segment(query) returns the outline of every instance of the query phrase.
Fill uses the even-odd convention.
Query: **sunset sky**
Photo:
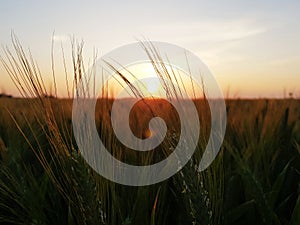
[[[98,49],[98,56],[104,54],[117,47],[146,38],[150,40],[169,42],[185,48],[195,53],[209,67],[225,94],[229,89],[230,97],[283,97],[285,93],[292,92],[295,97],[300,97],[300,1],[257,1],[155,1],[57,1],[14,1],[0,1],[0,45],[11,45],[11,40],[10,36],[12,29],[25,47],[30,49],[51,87],[51,39],[54,31],[57,71],[58,78],[62,73],[60,47],[62,42],[64,46],[67,60],[70,59],[69,37],[74,35],[75,39],[84,40],[86,58],[92,57],[94,48]],[[0,92],[17,95],[16,89],[1,64],[0,67]],[[64,82],[64,76],[62,75],[58,82],[62,90]]]

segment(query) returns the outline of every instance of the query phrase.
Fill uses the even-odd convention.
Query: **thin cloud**
[[[161,35],[168,37],[174,37],[172,38],[181,42],[189,42],[187,43],[196,42],[223,42],[239,40],[245,39],[251,37],[267,32],[270,29],[256,22],[257,21],[246,19],[241,19],[239,20],[231,20],[223,21],[225,20],[215,21],[209,21],[187,22],[189,21],[179,23],[163,24],[152,29],[155,30]]]
[[[51,36],[51,40],[53,40],[55,42],[65,42],[70,40],[70,37],[67,35],[59,35],[53,34],[55,35]]]

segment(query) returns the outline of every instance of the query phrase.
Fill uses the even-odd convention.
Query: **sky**
[[[153,41],[162,41],[178,45],[189,50],[197,55],[208,67],[217,80],[225,95],[229,97],[252,98],[266,97],[271,98],[279,98],[292,92],[295,97],[300,98],[300,1],[281,1],[231,1],[156,1],[75,1],[51,1],[13,0],[0,2],[0,44],[11,46],[11,31],[15,33],[24,47],[30,49],[41,70],[50,89],[51,85],[51,41],[54,37],[55,62],[59,89],[65,89],[61,63],[61,44],[63,44],[67,61],[70,59],[70,35],[79,40],[83,40],[85,44],[84,50],[86,59],[92,58],[94,49],[97,49],[99,57],[115,48],[146,38]],[[0,92],[17,95],[17,91],[4,68],[0,64]]]

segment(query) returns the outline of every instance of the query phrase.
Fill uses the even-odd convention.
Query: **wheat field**
[[[300,99],[226,99],[227,123],[225,138],[218,156],[206,170],[199,172],[197,168],[208,140],[211,124],[207,99],[193,99],[199,118],[201,130],[195,153],[186,165],[177,174],[162,182],[148,186],[136,187],[121,185],[106,179],[95,172],[84,160],[74,138],[72,127],[72,99],[63,99],[48,95],[35,64],[24,52],[21,45],[14,38],[15,56],[7,50],[7,55],[13,64],[2,61],[24,98],[0,98],[0,224],[70,224],[140,225],[148,224],[152,225],[219,224],[243,224],[300,225]],[[143,139],[150,136],[148,125],[149,121],[154,115],[163,118],[168,128],[164,141],[154,151],[136,152],[121,144],[115,136],[111,126],[111,109],[114,99],[103,96],[98,99],[95,114],[95,122],[99,136],[110,153],[119,160],[136,165],[150,165],[163,159],[171,153],[178,142],[180,134],[180,126],[177,112],[169,103],[162,99],[142,99],[132,109],[129,121],[130,127],[135,136]],[[80,51],[74,58],[74,80],[80,79],[82,68]],[[123,99],[118,110],[121,116],[130,99]]]

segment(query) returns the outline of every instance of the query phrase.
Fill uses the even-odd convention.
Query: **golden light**
[[[166,98],[163,82],[161,82],[157,73],[153,67],[151,63],[146,62],[133,65],[131,65],[120,71],[119,71],[128,81],[136,86],[138,90],[147,95],[150,95],[154,97],[159,97]],[[194,98],[194,91],[196,91],[196,97],[202,97],[202,90],[199,84],[198,85],[195,81],[191,81],[191,77],[185,72],[170,66],[166,66],[169,74],[168,76],[163,74],[165,80],[170,79],[167,77],[171,77],[170,83],[171,81],[176,89],[186,93],[185,96],[187,95]],[[119,95],[119,94],[128,84],[120,77],[117,74],[111,82],[111,87],[114,92],[113,95],[119,98],[126,97],[130,97],[123,94]],[[137,80],[142,81],[137,83]],[[147,78],[154,78],[152,79],[145,79]]]

